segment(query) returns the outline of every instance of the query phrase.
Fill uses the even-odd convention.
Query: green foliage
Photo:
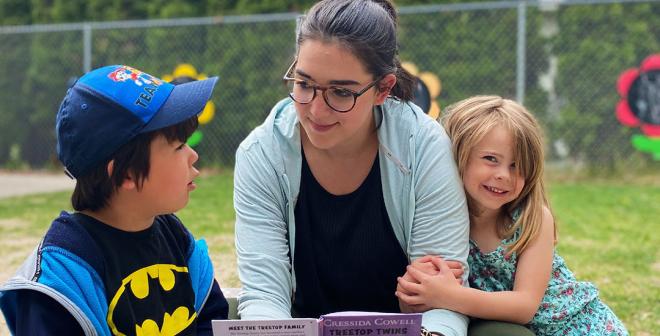
[[[235,149],[252,128],[262,123],[274,103],[286,96],[286,91],[280,80],[293,56],[295,48],[293,42],[295,25],[294,21],[250,24],[222,25],[212,30],[209,34],[208,64],[216,64],[205,71],[220,74],[220,88],[216,93],[215,99],[220,122],[210,123],[208,134],[224,144],[220,150],[214,144],[214,140],[205,141],[200,146],[200,156],[212,162],[232,165]]]
[[[0,25],[15,25],[28,24],[32,22],[30,1],[22,0],[0,0]]]
[[[401,17],[400,29],[401,55],[402,60],[415,63],[421,71],[429,71],[439,76],[443,84],[443,89],[440,100],[443,106],[448,102],[454,102],[476,94],[496,94],[515,99],[516,89],[516,41],[517,13],[515,9],[501,9],[499,10],[479,10],[475,11],[406,15]],[[535,86],[538,73],[544,70],[542,66],[537,66],[528,70],[530,89]],[[542,55],[543,51],[538,45],[530,43],[528,52]],[[535,29],[528,34],[532,40],[539,35]],[[530,24],[530,29],[536,28]]]
[[[0,101],[6,102],[0,105],[0,166],[6,165],[10,157],[9,153],[11,148],[22,142],[27,135],[24,131],[29,124],[28,119],[29,115],[27,107],[28,97],[21,95],[17,95],[16,92],[20,92],[26,80],[25,70],[29,65],[28,59],[22,56],[28,54],[29,44],[24,42],[26,37],[27,36],[0,36],[1,41],[7,43],[0,43],[0,54],[5,57],[0,57],[0,68],[5,70],[3,79],[0,79]]]
[[[527,10],[525,105],[542,121],[550,144],[560,140],[567,146],[571,159],[612,170],[633,159],[647,166],[650,155],[639,156],[631,145],[631,136],[641,131],[620,126],[615,118],[614,107],[619,98],[615,89],[616,78],[624,69],[638,66],[642,59],[660,48],[660,7],[655,2],[593,5],[561,5],[557,11],[545,11],[530,5]],[[220,21],[214,25],[92,30],[92,68],[108,64],[129,64],[155,75],[170,74],[179,63],[191,63],[202,73],[221,77],[213,98],[217,114],[210,124],[201,126],[205,138],[196,149],[200,152],[202,166],[232,165],[236,147],[249,131],[262,122],[272,106],[286,94],[279,80],[294,55],[294,18],[288,21],[256,23],[228,23]],[[516,94],[516,37],[518,12],[514,8],[408,15],[401,15],[399,28],[400,56],[403,61],[415,63],[421,72],[431,72],[440,77],[443,87],[439,100],[441,107],[475,94],[496,94],[513,98]],[[0,107],[0,166],[6,165],[9,147],[17,145],[24,161],[37,168],[55,162],[53,120],[70,78],[80,75],[82,67],[82,31],[45,33],[0,35],[0,66],[8,72],[0,81],[0,99],[13,102]],[[0,24],[17,24],[120,20],[232,15],[275,12],[305,11],[315,0],[281,0],[273,1],[217,0],[134,1],[122,0],[64,0],[36,1],[0,0]],[[551,102],[548,93],[539,85],[539,78],[547,70],[549,57],[558,58],[558,73],[554,83],[557,98]],[[396,0],[398,6],[462,2],[457,0]],[[557,22],[558,34],[543,38],[544,24]],[[559,154],[550,150],[550,159],[557,158]]]
[[[615,118],[615,107],[619,97],[616,91],[616,82],[619,75],[626,69],[637,67],[646,56],[660,51],[660,6],[656,3],[643,3],[639,4],[618,4],[562,7],[557,14],[560,32],[554,40],[552,52],[559,58],[559,70],[557,84],[558,94],[566,100],[561,110],[560,120],[550,127],[550,139],[562,139],[567,143],[573,157],[585,160],[595,166],[603,166],[614,169],[618,161],[629,159],[636,152],[631,145],[631,135],[641,131],[622,127]]]

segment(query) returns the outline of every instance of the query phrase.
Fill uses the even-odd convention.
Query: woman
[[[301,22],[297,42],[297,56],[283,77],[290,88],[290,97],[278,103],[264,122],[245,139],[237,151],[235,171],[236,246],[242,291],[239,297],[239,313],[242,319],[265,319],[297,317],[317,317],[322,314],[345,310],[399,312],[399,304],[394,295],[397,277],[403,275],[409,262],[429,253],[456,261],[465,269],[468,250],[468,216],[464,194],[453,160],[449,141],[441,126],[408,101],[412,98],[414,78],[401,67],[397,54],[395,10],[389,1],[357,0],[327,0],[316,3]],[[423,324],[426,329],[445,335],[465,335],[468,321],[465,316],[448,310],[436,309],[424,313]],[[465,285],[467,274],[460,273]]]

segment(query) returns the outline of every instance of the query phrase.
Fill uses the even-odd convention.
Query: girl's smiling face
[[[515,200],[520,194],[525,184],[525,180],[515,162],[513,137],[506,128],[496,126],[486,133],[471,151],[463,176],[464,187],[474,206],[477,214],[497,212],[504,205]]]

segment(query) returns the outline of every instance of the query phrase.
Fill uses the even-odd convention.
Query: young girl
[[[469,288],[463,287],[456,282],[445,261],[438,258],[430,259],[440,272],[428,272],[419,267],[409,266],[406,276],[399,278],[399,288],[396,293],[401,301],[419,310],[434,308],[446,308],[478,318],[507,321],[527,325],[538,335],[627,335],[626,329],[613,313],[598,297],[598,290],[590,283],[577,281],[562,259],[554,250],[556,230],[542,180],[544,163],[543,144],[540,128],[533,116],[522,106],[510,100],[495,96],[477,96],[462,101],[448,108],[443,124],[453,144],[452,148],[467,195],[470,217]]]

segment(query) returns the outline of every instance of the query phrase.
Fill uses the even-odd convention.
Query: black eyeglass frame
[[[357,101],[357,99],[385,77],[384,74],[368,84],[368,85],[358,92],[349,89],[344,87],[331,85],[330,86],[312,85],[308,86],[313,89],[313,94],[311,99],[307,102],[300,102],[293,97],[293,93],[289,92],[289,97],[299,104],[309,104],[314,100],[317,94],[317,90],[321,90],[325,104],[333,110],[339,113],[346,113],[351,111],[354,107]],[[332,106],[329,102],[326,93],[327,89],[341,89],[353,95],[353,103],[349,109],[344,110],[340,110]],[[282,79],[285,85],[290,82],[299,83],[303,82],[307,83],[308,81],[292,77],[291,74],[297,63],[295,59],[286,72]]]

